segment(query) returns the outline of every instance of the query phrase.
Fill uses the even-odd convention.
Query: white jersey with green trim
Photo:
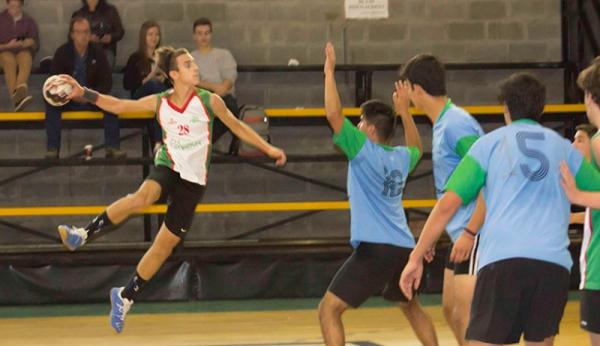
[[[155,165],[166,166],[179,173],[182,179],[202,185],[206,185],[211,153],[212,124],[214,117],[210,104],[210,92],[202,89],[198,89],[192,93],[182,108],[178,107],[169,100],[168,96],[172,93],[172,89],[158,95],[157,119],[161,127],[163,135],[163,145],[156,155],[155,160]]]
[[[585,213],[584,221],[583,236],[580,255],[580,284],[579,289],[585,289],[587,276],[587,268],[588,260],[587,262],[588,251],[590,244],[592,236],[592,214],[590,208],[586,208]]]

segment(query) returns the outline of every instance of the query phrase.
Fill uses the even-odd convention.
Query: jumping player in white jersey
[[[117,333],[122,331],[127,312],[145,285],[155,274],[183,238],[191,225],[197,203],[201,200],[207,184],[207,175],[211,154],[211,137],[213,120],[217,117],[239,138],[264,152],[280,166],[286,164],[286,155],[282,150],[269,144],[251,129],[232,115],[218,95],[196,87],[199,80],[198,67],[187,50],[161,46],[154,55],[158,67],[172,81],[173,89],[137,100],[123,100],[81,87],[71,76],[61,75],[63,81],[73,85],[73,91],[68,99],[81,97],[103,109],[115,113],[155,111],[163,133],[163,147],[156,153],[154,169],[137,191],[114,202],[100,215],[95,218],[84,228],[62,225],[58,228],[63,244],[72,251],[83,245],[88,237],[120,224],[132,214],[141,211],[155,203],[161,196],[170,197],[165,219],[152,245],[139,263],[135,274],[125,287],[115,287],[110,291],[111,306],[110,323]]]

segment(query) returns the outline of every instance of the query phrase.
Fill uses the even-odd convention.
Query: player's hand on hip
[[[450,259],[452,262],[459,263],[466,261],[469,257],[473,247],[474,241],[474,237],[464,231],[459,237],[452,248],[450,256]]]
[[[275,147],[272,146],[269,150],[267,154],[269,157],[276,160],[275,164],[279,167],[286,165],[287,159],[285,152],[282,149]]]
[[[415,260],[412,256],[402,272],[401,277],[399,283],[400,288],[406,297],[410,300],[412,300],[414,293],[420,285],[421,280],[423,271],[423,260]]]

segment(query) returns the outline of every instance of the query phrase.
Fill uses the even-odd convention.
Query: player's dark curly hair
[[[177,49],[170,46],[163,46],[156,49],[155,53],[158,58],[157,64],[158,68],[162,71],[167,78],[172,81],[171,77],[169,75],[169,71],[178,71],[176,60],[179,55],[189,54],[188,50],[184,48],[179,48]]]
[[[364,119],[370,124],[375,126],[377,135],[382,142],[387,142],[394,136],[396,121],[396,115],[394,110],[387,104],[379,100],[370,100],[365,102],[361,106],[361,113]]]
[[[400,74],[400,79],[409,81],[412,84],[418,85],[428,94],[432,96],[444,96],[447,94],[446,87],[445,65],[435,56],[428,54],[418,54],[412,58],[405,64],[402,67]]]
[[[502,83],[501,88],[501,93],[499,97],[500,102],[506,105],[513,121],[526,118],[539,121],[544,110],[546,93],[546,86],[536,77],[529,73],[515,73]]]
[[[600,105],[600,57],[596,57],[590,66],[589,66],[580,73],[577,79],[577,85],[585,92],[590,93],[593,100],[597,105]]]

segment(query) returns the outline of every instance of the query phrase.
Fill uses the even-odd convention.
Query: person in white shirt
[[[223,100],[228,108],[234,116],[239,117],[239,109],[235,95],[235,82],[237,78],[237,64],[233,56],[230,51],[226,49],[213,47],[212,40],[212,24],[209,19],[204,17],[196,20],[193,24],[193,35],[197,49],[191,52],[191,54],[199,68],[200,72],[200,80],[198,87],[208,90],[220,96]],[[212,143],[214,143],[228,130],[218,118],[213,125],[213,134]]]

